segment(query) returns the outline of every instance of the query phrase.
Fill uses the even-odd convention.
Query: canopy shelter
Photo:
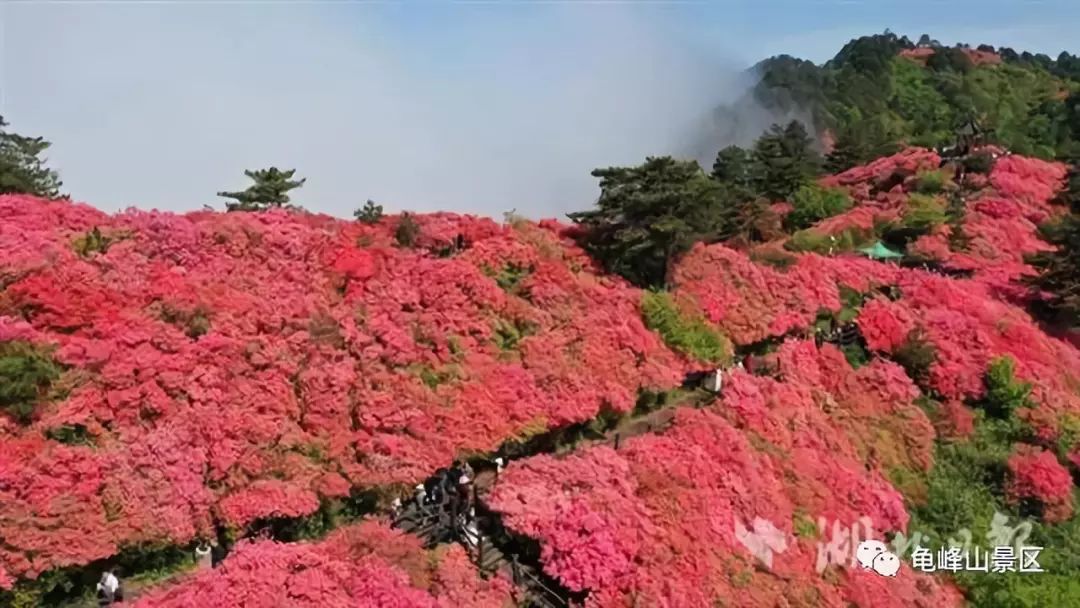
[[[859,252],[871,258],[880,260],[885,259],[899,259],[905,256],[886,247],[881,241],[877,241],[872,246],[860,249]]]

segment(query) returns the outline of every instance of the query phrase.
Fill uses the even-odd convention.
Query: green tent
[[[903,254],[894,251],[885,246],[882,242],[878,241],[874,245],[858,250],[862,253],[873,259],[895,259],[904,258]]]

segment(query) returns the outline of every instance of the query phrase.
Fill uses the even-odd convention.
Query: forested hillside
[[[1080,58],[1063,51],[1057,58],[983,45],[976,47],[943,45],[924,36],[915,43],[907,38],[889,33],[852,40],[823,66],[786,55],[770,58],[757,65],[761,80],[741,103],[760,103],[773,110],[808,114],[829,148],[837,148],[832,170],[840,170],[895,151],[900,144],[934,147],[951,145],[957,125],[970,117],[992,132],[996,142],[1019,154],[1062,159],[1077,155],[1080,138]]]

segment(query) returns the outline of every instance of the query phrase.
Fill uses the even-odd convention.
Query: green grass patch
[[[902,225],[907,228],[920,231],[928,231],[947,222],[949,218],[946,211],[945,203],[931,195],[914,193],[910,195],[902,219]]]
[[[811,252],[826,255],[848,252],[872,244],[876,238],[873,230],[854,227],[850,227],[835,234],[826,234],[811,228],[798,231],[785,243],[785,249],[796,252]]]
[[[799,188],[790,199],[793,209],[785,218],[785,222],[790,228],[797,229],[805,228],[820,220],[837,215],[851,208],[853,204],[852,200],[845,190],[837,188],[826,188],[813,183]]]
[[[867,364],[870,359],[870,353],[864,347],[859,344],[848,344],[840,347],[841,352],[844,354],[846,360],[853,369],[857,369]]]
[[[940,170],[934,170],[932,171],[923,171],[916,175],[913,190],[918,193],[930,195],[937,194],[943,191],[949,179],[944,171]]]
[[[76,238],[72,242],[72,248],[81,258],[89,258],[93,254],[105,254],[112,244],[130,237],[126,232],[118,232],[110,234],[103,233],[98,227],[94,228]]]
[[[1014,360],[1008,356],[1002,356],[993,360],[988,367],[985,377],[987,391],[983,405],[989,416],[1000,419],[1010,419],[1017,408],[1033,405],[1028,399],[1032,389],[1031,384],[1017,380],[1014,373],[1015,367]]]
[[[706,363],[722,364],[731,360],[731,344],[720,332],[711,327],[703,317],[697,316],[691,317],[680,312],[670,295],[666,292],[648,291],[643,294],[641,304],[643,318],[648,328],[659,333],[666,344],[672,348]]]
[[[60,426],[49,429],[45,431],[45,436],[50,439],[68,445],[82,445],[89,446],[94,445],[93,437],[88,433],[88,429],[83,424],[65,424]]]
[[[494,340],[499,349],[505,352],[516,351],[520,340],[530,335],[534,334],[537,328],[533,323],[520,319],[507,320],[499,318],[495,323],[494,328]]]
[[[37,405],[49,392],[52,385],[60,376],[62,368],[46,350],[24,341],[0,342],[0,408],[21,423],[28,423],[32,418]]]
[[[807,514],[797,511],[793,517],[793,531],[797,538],[804,539],[814,539],[818,537],[819,531],[816,523]]]
[[[525,267],[514,264],[508,264],[493,275],[493,277],[498,286],[506,292],[516,294],[518,290],[520,282],[532,273],[533,269],[530,267]]]

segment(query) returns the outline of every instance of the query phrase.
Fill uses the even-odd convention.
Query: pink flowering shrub
[[[1050,522],[1068,520],[1073,511],[1072,496],[1073,482],[1068,470],[1059,462],[1052,452],[1020,445],[1008,460],[1009,479],[1006,489],[1007,497],[1014,502],[1029,499],[1037,500],[1043,507],[1043,519]]]
[[[784,270],[752,262],[747,255],[722,245],[705,246],[699,244],[676,267],[671,280],[678,296],[690,297],[710,321],[722,329],[738,344],[747,344],[809,327],[821,309],[837,312],[842,306],[839,289],[842,284],[862,292],[895,282],[897,268],[856,257],[831,258],[813,254],[798,255],[796,264]]]
[[[979,398],[985,392],[983,377],[990,360],[1006,354],[1018,361],[1017,377],[1034,385],[1033,399],[1040,407],[1030,415],[1038,418],[1040,436],[1050,441],[1062,415],[1080,412],[1080,395],[1074,390],[1080,380],[1080,353],[1074,345],[1045,333],[1020,306],[1026,302],[1031,292],[1018,280],[1034,271],[1024,261],[1024,256],[1048,248],[1036,233],[1038,223],[1062,211],[1050,201],[1065,175],[1063,165],[1008,155],[997,160],[991,174],[992,187],[966,202],[966,212],[960,225],[967,240],[963,249],[953,250],[953,226],[942,226],[911,244],[911,250],[941,261],[947,267],[975,272],[967,281],[846,255],[790,254],[795,261],[785,271],[753,262],[748,256],[722,245],[699,245],[676,266],[673,276],[677,296],[700,307],[704,314],[741,345],[793,333],[805,335],[820,311],[839,312],[839,291],[844,286],[871,296],[859,309],[856,321],[869,349],[892,357],[903,348],[912,330],[921,330],[935,357],[928,374],[929,386],[947,400]],[[823,180],[825,184],[846,186],[860,201],[847,218],[836,216],[817,225],[813,230],[865,225],[869,216],[892,212],[906,199],[911,175],[935,166],[939,159],[930,152],[912,149]],[[868,200],[870,186],[878,186],[897,175],[903,178],[890,192],[880,192],[875,200]],[[875,287],[896,287],[900,298],[891,301]]]
[[[822,605],[842,605],[859,597],[866,582],[857,570],[841,569],[839,578],[829,582],[816,571],[818,552],[814,540],[795,536],[796,517],[853,523],[868,515],[878,533],[906,528],[908,518],[902,499],[881,474],[893,465],[924,469],[930,466],[933,431],[923,412],[913,403],[918,391],[895,364],[878,362],[854,371],[835,348],[790,341],[782,345],[778,358],[784,382],[735,370],[726,378],[722,402],[704,410],[680,408],[670,429],[625,440],[617,451],[608,446],[592,446],[562,457],[543,455],[512,464],[503,474],[488,500],[512,529],[540,540],[544,569],[573,590],[590,590],[589,606],[624,606],[635,601],[651,605],[711,607],[721,598],[732,605],[771,606],[789,597],[817,596]],[[908,573],[881,584],[883,605],[959,605],[959,594],[935,579]],[[752,553],[738,537],[759,518],[776,529],[775,557],[768,575],[757,569]],[[877,463],[870,471],[863,462]]]
[[[1023,203],[1035,206],[1045,205],[1058,191],[1066,174],[1066,168],[1063,163],[1046,161],[1015,155],[1010,155],[997,159],[989,178],[993,187],[1001,195],[1017,199]]]
[[[233,494],[226,496],[219,501],[218,506],[223,521],[232,525],[241,525],[259,518],[272,517],[296,517],[314,512],[319,507],[318,496],[312,491],[294,487],[278,480],[260,480]]]
[[[909,148],[894,155],[880,158],[866,165],[854,167],[837,175],[827,177],[822,180],[823,185],[832,186],[850,186],[862,183],[879,183],[889,179],[894,173],[899,173],[905,176],[913,176],[921,170],[936,170],[940,164],[940,157],[931,150],[920,148]]]
[[[50,568],[84,564],[141,542],[186,543],[209,532],[215,522],[241,529],[256,519],[310,515],[323,500],[347,496],[352,488],[415,483],[463,452],[493,450],[506,441],[594,417],[603,409],[624,413],[633,407],[639,388],[665,389],[679,383],[688,365],[641,321],[641,292],[618,279],[598,275],[558,225],[502,224],[454,213],[414,217],[420,231],[413,249],[396,246],[391,220],[373,226],[303,213],[169,213],[133,211],[110,216],[81,204],[2,195],[0,202],[0,340],[19,339],[49,348],[65,371],[55,398],[39,404],[28,426],[0,415],[0,567],[13,578],[33,577]],[[79,444],[63,445],[48,431],[77,425],[85,431]]]
[[[463,606],[483,608],[507,608],[513,605],[508,581],[500,577],[481,580],[462,549],[456,546],[424,552],[417,539],[391,530],[376,522],[366,522],[336,531],[324,540],[316,543],[281,544],[270,541],[242,541],[219,567],[191,574],[176,583],[152,590],[132,604],[138,608],[162,608],[196,606],[294,607],[329,608],[457,608]]]
[[[857,319],[857,324],[868,346],[872,350],[891,352],[900,347],[905,341],[910,333],[916,326],[916,320],[907,307],[903,305],[884,298],[873,298],[863,306]]]
[[[553,221],[509,223],[448,213],[413,216],[418,232],[406,248],[395,239],[396,217],[370,225],[303,213],[101,213],[86,205],[0,195],[0,341],[20,340],[49,351],[64,372],[27,422],[0,415],[0,590],[53,569],[87,564],[139,544],[186,544],[224,525],[238,532],[264,518],[305,516],[363,486],[391,490],[417,482],[458,455],[493,450],[505,442],[634,407],[639,391],[672,389],[693,366],[641,322],[641,292],[602,272],[572,240],[581,228]],[[1062,165],[1005,155],[987,176],[969,175],[963,213],[912,241],[907,249],[971,278],[950,277],[845,253],[827,255],[785,252],[777,220],[790,206],[774,204],[754,258],[734,243],[698,244],[671,268],[672,296],[683,311],[698,311],[738,346],[779,341],[758,364],[725,372],[722,396],[706,409],[679,408],[671,427],[625,440],[619,450],[593,444],[561,457],[543,455],[511,464],[488,499],[512,529],[540,541],[543,569],[572,590],[588,590],[590,606],[754,606],[798,604],[916,606],[959,605],[959,593],[941,579],[906,571],[893,580],[845,567],[821,575],[819,541],[832,544],[833,523],[850,526],[866,515],[879,535],[908,526],[904,499],[887,477],[896,471],[925,472],[932,467],[934,439],[966,438],[975,426],[969,402],[984,397],[989,363],[1007,355],[1032,392],[1017,414],[1041,444],[1059,443],[1080,467],[1067,422],[1080,414],[1080,352],[1075,342],[1048,334],[1021,308],[1033,295],[1020,280],[1032,272],[1024,256],[1047,249],[1035,227],[1063,211],[1052,200],[1065,175]],[[423,552],[414,540],[372,522],[342,528],[318,543],[243,542],[218,570],[201,572],[138,599],[149,606],[505,606],[510,600],[507,580],[481,581],[460,547]],[[820,181],[847,190],[856,205],[809,228],[816,235],[868,234],[901,218],[920,173],[939,168],[933,151],[914,148]],[[1038,502],[1051,522],[1071,515],[1072,478],[1050,452],[1021,448],[1009,459],[1008,500]],[[838,348],[809,339],[823,312],[854,319],[868,351],[856,369]],[[933,423],[916,403],[920,392],[901,366],[915,339],[928,368],[916,380],[942,402]],[[765,573],[746,543],[750,531],[766,530],[779,557]]]

